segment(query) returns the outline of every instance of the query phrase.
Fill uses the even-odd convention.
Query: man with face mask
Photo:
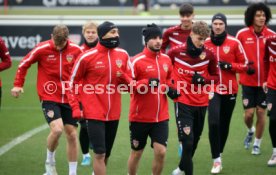
[[[152,175],[161,175],[164,163],[168,136],[168,119],[169,121],[168,103],[166,95],[166,87],[170,82],[172,67],[170,58],[166,55],[160,52],[162,41],[162,33],[160,28],[156,24],[151,24],[144,28],[142,32],[145,42],[145,46],[143,51],[132,58],[130,62],[131,73],[130,75],[137,85],[135,90],[131,94],[129,119],[130,123],[130,131],[131,151],[128,162],[128,171],[129,175],[136,175],[140,159],[146,145],[147,139],[149,136],[151,139],[151,146],[154,150],[154,159],[152,165]]]
[[[74,65],[70,80],[71,92],[69,95],[69,102],[73,110],[73,118],[80,118],[82,115],[79,106],[79,104],[74,91],[80,80],[82,83],[82,93],[80,97],[80,100],[83,107],[83,116],[86,121],[89,136],[89,140],[93,146],[94,155],[93,160],[93,170],[96,175],[105,175],[107,162],[111,152],[116,135],[121,112],[121,94],[118,86],[122,83],[119,72],[125,72],[127,66],[127,62],[129,57],[126,51],[118,47],[119,45],[119,35],[117,25],[107,21],[98,26],[98,30],[99,42],[96,47],[84,53],[78,57],[78,59]]]
[[[212,52],[203,45],[210,32],[208,25],[202,21],[198,21],[193,24],[191,33],[185,44],[177,46],[170,50],[168,53],[173,63],[173,72],[172,79],[175,89],[180,92],[180,96],[174,99],[175,105],[176,120],[178,131],[178,135],[179,139],[182,143],[182,152],[181,159],[177,168],[172,173],[172,175],[193,175],[193,165],[192,158],[197,147],[204,125],[205,114],[208,104],[208,93],[205,84],[213,84],[218,80],[217,67],[217,62]]]
[[[236,77],[236,73],[243,72],[247,72],[247,74],[254,74],[254,69],[251,64],[247,65],[248,61],[246,57],[245,53],[241,44],[237,39],[227,34],[226,28],[227,24],[227,20],[225,15],[221,13],[218,13],[213,16],[212,21],[212,26],[211,37],[206,40],[205,44],[209,49],[213,51],[217,59],[219,67],[219,83],[215,85],[214,93],[210,93],[209,98],[208,114],[209,134],[209,138],[211,149],[212,156],[213,160],[213,166],[211,170],[211,174],[217,174],[221,172],[222,168],[221,154],[223,153],[224,147],[228,136],[230,123],[233,111],[235,106],[237,93],[238,93],[238,85]]]

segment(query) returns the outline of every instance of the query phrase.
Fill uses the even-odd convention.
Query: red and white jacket
[[[272,89],[275,90],[276,90],[276,35],[274,35],[274,36],[267,39],[266,46],[266,52],[264,60],[265,68],[265,82],[267,82],[267,87]]]
[[[202,85],[198,85],[192,84],[192,78],[195,73],[196,72],[205,78],[205,84],[213,83],[211,82],[216,83],[218,80],[218,76],[217,61],[213,53],[209,49],[205,47],[203,51],[199,57],[195,58],[191,58],[187,53],[187,47],[186,42],[185,44],[177,46],[169,50],[168,54],[172,60],[173,64],[173,72],[172,79],[174,83],[174,87],[180,92],[181,96],[175,99],[174,101],[193,106],[208,106],[209,98],[208,100],[208,92],[212,90]],[[207,93],[204,89],[207,89]]]
[[[79,103],[77,97],[78,90],[77,86],[79,81],[83,82],[82,83],[83,92],[81,95],[81,102],[83,106],[83,115],[85,119],[93,119],[97,120],[106,121],[119,120],[121,112],[121,94],[118,90],[118,86],[121,84],[120,80],[117,76],[118,71],[126,71],[128,59],[129,59],[128,53],[124,50],[119,48],[109,49],[105,47],[98,43],[96,47],[80,55],[74,65],[70,80],[71,85],[73,85],[71,94],[69,96],[69,102],[73,110],[79,108]]]
[[[1,58],[0,67],[0,72],[11,67],[12,64],[10,55],[8,50],[6,46],[4,41],[3,41],[1,37],[0,38],[0,60]],[[2,86],[1,77],[0,79],[0,87]]]
[[[261,87],[264,81],[264,64],[263,59],[265,55],[265,46],[266,38],[275,34],[272,30],[268,29],[265,25],[259,36],[254,32],[254,29],[252,25],[251,27],[247,27],[242,29],[237,33],[236,37],[241,43],[243,47],[249,62],[252,61],[255,63],[251,66],[254,66],[255,72],[255,74],[251,75],[249,75],[245,73],[241,73],[240,76],[240,84],[247,86],[250,86]]]
[[[92,49],[86,44],[84,43],[80,46],[83,51],[84,52],[90,49]]]
[[[171,78],[172,66],[170,58],[166,55],[159,52],[154,52],[145,47],[143,51],[132,58],[131,59],[130,64],[131,76],[141,87],[142,83],[146,88],[138,90],[138,86],[133,92],[130,92],[131,97],[130,104],[129,121],[134,122],[151,122],[151,123],[164,121],[169,119],[168,103],[166,95],[166,90],[167,86],[170,82]],[[149,78],[158,78],[160,82],[158,87],[152,88],[149,87]],[[144,90],[148,90],[144,94],[138,92],[144,92]]]
[[[40,43],[30,52],[22,59],[18,67],[15,78],[14,83],[14,87],[23,87],[25,79],[26,74],[28,69],[32,64],[36,63],[38,64],[37,85],[37,89],[40,100],[47,101],[51,101],[61,103],[68,103],[67,97],[65,92],[63,92],[69,84],[69,77],[74,63],[78,56],[82,51],[79,46],[73,43],[68,40],[65,48],[61,51],[56,50],[54,44],[52,40],[48,40]]]
[[[169,28],[165,31],[162,38],[163,40],[161,50],[162,53],[166,53],[166,48],[167,50],[168,46],[171,48],[176,47],[174,46],[180,45],[186,43],[186,41],[188,37],[190,34],[191,30],[185,30],[181,29],[181,25],[177,25]]]
[[[236,73],[244,72],[248,69],[247,65],[248,61],[240,41],[233,37],[234,36],[227,35],[222,45],[218,46],[214,44],[211,40],[211,38],[207,38],[205,45],[214,53],[216,57],[218,62],[220,61],[224,61],[232,64],[232,68],[229,72],[229,70],[224,70],[218,69],[219,75],[219,81],[215,88],[215,92],[219,94],[237,94],[238,92],[238,85],[236,75]]]

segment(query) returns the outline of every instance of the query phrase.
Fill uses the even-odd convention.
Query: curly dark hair
[[[270,20],[272,17],[271,11],[269,7],[263,3],[254,3],[249,6],[248,7],[246,10],[244,16],[245,14],[245,20],[244,18],[246,26],[248,26],[248,27],[252,25],[254,20],[255,15],[257,11],[263,11],[265,13],[266,19],[265,24],[267,24]]]

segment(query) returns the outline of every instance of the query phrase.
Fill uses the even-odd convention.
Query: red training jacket
[[[0,60],[1,58],[0,67],[0,72],[11,67],[12,64],[10,55],[8,50],[6,46],[4,41],[3,41],[1,37],[0,38]],[[1,77],[0,80],[0,87],[2,87]]]
[[[242,46],[240,42],[235,38],[229,35],[228,34],[221,46],[219,46],[215,45],[211,40],[211,38],[207,38],[205,45],[214,53],[216,57],[218,62],[220,61],[224,61],[232,64],[232,68],[229,72],[229,70],[224,70],[218,69],[219,73],[219,83],[215,85],[217,86],[215,88],[215,92],[219,94],[237,94],[238,92],[238,85],[236,75],[236,73],[244,72],[248,69],[247,65],[248,61]]]
[[[267,39],[266,46],[266,52],[264,61],[265,67],[265,81],[267,82],[267,86],[272,89],[276,90],[276,35],[274,35],[274,36]]]
[[[84,118],[105,121],[119,120],[121,111],[121,94],[118,90],[120,84],[121,84],[120,80],[117,76],[118,71],[125,71],[126,69],[129,56],[125,50],[119,48],[109,49],[105,47],[98,43],[96,47],[80,55],[77,61],[75,62],[70,81],[73,86],[72,92],[69,97],[69,102],[73,110],[79,108],[79,104],[75,94],[78,93],[78,89],[75,88],[80,80],[82,84],[83,91],[81,95],[81,102],[83,106],[83,112]]]
[[[129,121],[134,122],[160,122],[169,119],[168,104],[166,93],[166,88],[169,83],[171,78],[172,66],[170,58],[166,55],[159,52],[154,52],[145,47],[143,51],[132,58],[130,63],[131,77],[138,82],[139,85],[143,85],[148,88],[140,89],[136,89],[131,93],[129,119]],[[160,82],[159,83],[159,87],[151,88],[149,86],[149,78],[158,78]],[[147,89],[146,93],[142,93]]]
[[[82,51],[79,46],[73,43],[68,40],[65,48],[61,51],[56,50],[54,45],[53,40],[48,40],[40,43],[30,52],[22,59],[18,67],[15,78],[14,83],[14,87],[23,87],[25,79],[26,74],[29,67],[33,64],[37,62],[38,64],[37,89],[40,100],[57,102],[60,103],[68,103],[67,97],[65,92],[61,91],[66,90],[66,86],[68,86],[69,81],[69,77],[74,63],[78,56]]]
[[[163,40],[161,50],[162,53],[166,53],[166,50],[168,46],[171,48],[176,47],[174,46],[180,45],[186,43],[186,41],[188,37],[190,34],[191,30],[185,30],[181,29],[181,25],[177,25],[169,28],[165,31],[162,38]]]
[[[209,99],[208,98],[208,93],[203,89],[207,89],[207,91],[212,91],[205,85],[198,85],[192,84],[192,78],[195,73],[196,72],[205,78],[205,83],[209,84],[213,80],[214,84],[218,81],[218,77],[217,62],[215,57],[209,49],[205,47],[203,51],[199,57],[195,58],[191,58],[187,53],[187,47],[186,42],[185,44],[177,46],[170,50],[169,50],[168,54],[172,60],[173,64],[173,73],[172,78],[174,83],[174,87],[180,92],[181,96],[174,100],[176,102],[180,102],[187,105],[196,106],[208,106]]]
[[[252,25],[251,27],[247,27],[242,29],[237,33],[236,37],[241,43],[242,44],[249,62],[250,61],[254,61],[255,74],[251,75],[249,75],[245,73],[241,73],[240,76],[240,84],[247,86],[250,86],[261,87],[264,81],[264,66],[263,61],[265,54],[265,46],[266,38],[276,33],[269,29],[265,26],[259,36],[254,31],[254,29]]]

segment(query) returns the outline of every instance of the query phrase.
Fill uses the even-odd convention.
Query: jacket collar
[[[265,25],[259,35],[260,36],[264,36],[266,29],[267,31],[267,26]],[[253,25],[249,27],[250,31],[254,34],[256,34],[254,30],[254,29]]]
[[[100,42],[98,42],[96,46],[97,50],[100,52],[108,52],[106,51],[110,50],[117,49],[115,48],[110,49],[100,44]]]
[[[49,42],[51,48],[56,51],[59,52],[59,50],[56,50],[55,44],[54,43],[52,39],[50,39]],[[70,43],[68,39],[67,42],[65,46],[61,51],[66,50],[69,45],[69,44]]]
[[[154,52],[149,49],[145,46],[143,52],[146,56],[146,57],[150,58],[154,58],[155,60],[156,56],[160,56],[161,54],[160,50],[159,52]]]

